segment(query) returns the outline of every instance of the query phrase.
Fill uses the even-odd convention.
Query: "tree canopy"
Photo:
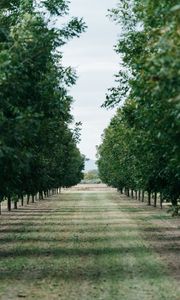
[[[120,70],[116,77],[116,86],[110,89],[105,101],[104,106],[108,108],[113,106],[120,106],[119,110],[109,126],[105,131],[102,144],[99,148],[99,166],[101,177],[109,184],[120,188],[124,187],[154,192],[160,192],[164,199],[170,200],[176,206],[180,191],[180,159],[179,155],[180,151],[179,136],[180,122],[180,79],[179,75],[180,59],[180,8],[179,1],[175,0],[150,1],[134,0],[130,1],[124,0],[118,2],[117,8],[110,11],[110,15],[121,27],[122,33],[115,48],[122,61]]]
[[[71,67],[65,68],[62,63],[62,47],[70,38],[77,37],[85,30],[85,25],[82,19],[72,18],[59,28],[51,21],[68,14],[68,1],[60,0],[46,0],[42,1],[28,0],[11,0],[9,1],[1,1],[0,6],[0,128],[0,167],[1,171],[0,186],[0,200],[15,198],[28,194],[35,195],[36,193],[63,186],[70,186],[80,181],[82,177],[82,171],[84,163],[84,157],[80,154],[77,144],[76,130],[72,130],[69,126],[73,119],[70,112],[73,99],[68,93],[68,88],[76,82],[76,76]]]

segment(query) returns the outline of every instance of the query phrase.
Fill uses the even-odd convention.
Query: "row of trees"
[[[123,0],[118,3],[118,7],[110,12],[115,21],[121,24],[122,34],[116,46],[116,51],[120,56],[122,62],[120,71],[116,76],[117,86],[110,89],[104,106],[109,107],[121,104],[115,116],[104,133],[103,141],[98,150],[98,163],[101,177],[104,182],[120,189],[125,188],[128,195],[129,189],[142,192],[147,191],[149,195],[154,192],[155,198],[154,205],[156,206],[157,193],[161,194],[161,200],[170,200],[176,208],[180,193],[180,146],[179,142],[180,116],[180,79],[179,75],[180,61],[180,6],[178,0],[164,0],[160,1],[150,0],[145,1],[141,0]]]
[[[101,181],[99,177],[98,171],[99,170],[93,169],[91,170],[90,170],[85,173],[84,172],[84,176],[82,182],[83,183],[92,184],[90,183],[94,184],[99,183],[97,184],[101,183]]]
[[[70,113],[71,104],[73,99],[68,95],[68,87],[75,84],[76,76],[74,72],[70,67],[64,68],[62,64],[62,55],[61,48],[70,38],[77,37],[85,30],[85,24],[81,19],[73,18],[59,28],[55,26],[55,17],[62,17],[68,13],[68,6],[65,0],[45,0],[41,1],[29,0],[8,0],[0,2],[0,168],[1,172],[0,181],[0,202],[8,198],[8,209],[11,210],[11,200],[16,202],[25,195],[35,195],[39,192],[42,197],[43,192],[63,186],[71,186],[81,181],[84,159],[76,145],[79,139],[79,125],[73,131],[69,126],[72,121],[72,117]]]

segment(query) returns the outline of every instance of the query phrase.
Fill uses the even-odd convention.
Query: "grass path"
[[[179,220],[173,220],[164,212],[147,208],[136,201],[129,201],[124,197],[110,190],[104,191],[79,191],[73,190],[47,200],[14,211],[10,214],[7,213],[0,217],[0,300],[25,298],[26,299],[37,299],[88,300],[98,299],[107,300],[162,300],[180,300],[180,291],[178,283],[179,275],[178,262]]]

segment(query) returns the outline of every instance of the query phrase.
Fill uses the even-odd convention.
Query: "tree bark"
[[[172,196],[172,209],[173,207],[172,217],[178,216],[178,209],[179,211],[178,206],[178,202],[177,198]]]
[[[7,207],[8,211],[11,211],[11,198],[12,197],[8,196],[7,201]]]
[[[28,193],[27,198],[27,204],[29,204],[30,199],[30,195]]]
[[[135,192],[135,198],[137,201],[137,189]]]
[[[177,206],[178,202],[177,203],[177,198],[173,197],[175,198],[172,198],[172,206],[175,206],[173,207]]]
[[[142,191],[142,202],[144,202],[144,193],[146,192]]]
[[[141,198],[141,190],[139,190],[138,193],[138,199],[140,202]]]
[[[24,198],[22,194],[21,199],[21,206],[24,206]]]
[[[134,198],[134,192],[132,188],[131,191],[131,197]]]
[[[157,207],[157,192],[155,192],[154,195],[154,207]]]
[[[41,200],[45,199],[43,197],[43,192],[41,190],[39,193],[39,199]]]
[[[162,193],[160,193],[160,207],[162,210],[163,206],[163,200]]]
[[[151,204],[151,192],[148,192],[148,206],[152,205]]]

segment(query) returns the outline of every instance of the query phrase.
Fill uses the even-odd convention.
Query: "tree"
[[[78,154],[73,158],[78,161],[74,166],[77,173],[83,168],[82,157],[79,152],[69,126],[72,120],[70,109],[72,100],[67,91],[68,87],[75,84],[76,76],[70,67],[64,68],[62,64],[62,54],[59,49],[71,38],[77,37],[85,30],[85,25],[82,19],[73,18],[65,25],[59,29],[52,25],[52,21],[56,16],[61,17],[67,14],[68,8],[67,2],[62,0],[27,1],[21,0],[14,0],[10,1],[1,1],[0,8],[0,96],[0,129],[1,133],[0,144],[0,165],[1,169],[0,190],[0,196],[1,202],[6,196],[9,200],[9,210],[11,197],[17,199],[17,195],[21,197],[25,194],[31,195],[57,187],[68,172],[71,167],[70,163],[64,164],[65,157],[72,154],[72,143]],[[69,181],[74,182],[70,177]],[[67,136],[69,141],[67,145]]]
[[[123,103],[122,112],[123,123],[126,124],[124,131],[124,140],[128,141],[126,137],[130,134],[130,142],[127,143],[128,152],[131,158],[131,168],[136,175],[131,184],[150,192],[160,192],[163,198],[171,201],[173,206],[177,207],[177,201],[179,197],[180,187],[179,150],[179,87],[180,85],[178,73],[180,61],[179,44],[179,27],[180,23],[179,12],[180,7],[178,1],[168,1],[164,0],[160,2],[136,0],[131,1],[123,0],[118,3],[117,9],[113,9],[110,14],[121,26],[123,32],[116,46],[116,52],[121,55],[122,63],[122,67],[119,73],[116,77],[117,86],[110,89],[104,106],[109,107]],[[127,158],[126,166],[128,169],[129,164],[128,155]]]

